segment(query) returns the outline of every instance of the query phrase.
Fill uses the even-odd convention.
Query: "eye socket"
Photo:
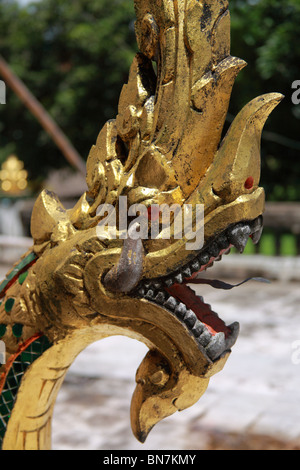
[[[254,184],[254,178],[251,176],[247,178],[244,185],[245,189],[249,190],[253,188]]]
[[[169,375],[163,370],[161,369],[156,372],[149,377],[150,381],[153,385],[159,386],[161,387],[165,385],[169,379]]]

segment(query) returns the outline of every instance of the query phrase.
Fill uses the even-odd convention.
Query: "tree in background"
[[[133,57],[137,50],[134,31],[134,10],[133,1],[113,0],[44,0],[21,7],[14,1],[0,1],[0,52],[13,70],[42,104],[62,129],[85,160],[101,128],[105,122],[116,115],[118,99],[123,83],[127,81],[129,68]],[[8,90],[6,106],[1,107],[0,112],[1,137],[0,142],[0,161],[5,159],[9,153],[16,152],[25,163],[31,178],[44,177],[50,168],[57,168],[67,164],[60,152],[30,113],[13,93]]]
[[[134,15],[133,0],[44,0],[21,7],[16,1],[0,0],[0,53],[62,128],[84,159],[106,119],[115,118],[120,90],[127,77],[132,59],[137,50],[134,32]],[[287,97],[272,114],[266,125],[262,143],[262,184],[266,187],[268,200],[297,200],[300,196],[300,141],[299,134],[300,106],[293,105],[291,99],[293,82],[300,79],[300,0],[229,0],[232,17],[232,54],[248,61],[248,67],[240,73],[234,88],[228,118],[228,123],[247,102],[260,94],[274,91],[284,93]],[[57,168],[66,164],[60,152],[19,100],[12,92],[8,92],[7,105],[0,107],[0,161],[5,159],[9,153],[16,152],[24,162],[32,178],[43,177],[50,168]]]

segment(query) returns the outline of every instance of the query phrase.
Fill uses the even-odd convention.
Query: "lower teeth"
[[[205,324],[200,321],[192,310],[187,308],[185,304],[178,302],[173,296],[169,296],[166,300],[166,293],[163,291],[154,292],[156,291],[149,289],[144,297],[147,299],[165,307],[187,326],[188,330],[192,333],[199,345],[205,348],[205,352],[211,360],[215,360],[225,351],[230,349],[234,344],[237,338],[239,331],[239,324],[236,322],[229,326],[229,327],[232,332],[230,336],[226,339],[223,332],[219,332],[214,335],[210,333]],[[203,303],[203,297],[199,296],[199,300]]]
[[[181,284],[186,281],[195,273],[213,264],[213,261],[221,259],[220,253],[225,254],[229,254],[232,244],[242,253],[251,234],[254,244],[259,241],[262,229],[262,218],[260,217],[251,223],[241,223],[230,228],[226,232],[222,234],[214,241],[208,245],[205,252],[199,253],[197,257],[179,271],[168,277],[143,282],[138,290],[138,294],[146,299],[163,306],[176,315],[177,318],[184,322],[199,344],[204,347],[207,354],[211,360],[215,360],[226,350],[230,349],[236,341],[239,331],[239,324],[236,322],[229,326],[232,332],[227,339],[223,332],[219,332],[214,335],[212,335],[203,323],[198,319],[193,311],[187,309],[184,303],[178,303],[174,297],[168,296],[165,291],[161,290],[162,286],[169,287],[176,283]],[[204,298],[199,298],[202,302]]]
[[[226,343],[225,336],[223,332],[218,332],[212,339],[206,348],[206,351],[210,358],[213,360],[217,359],[223,352],[226,348]]]

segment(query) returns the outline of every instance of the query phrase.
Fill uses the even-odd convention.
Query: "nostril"
[[[249,190],[253,188],[254,184],[254,180],[252,176],[250,178],[249,176],[246,180],[244,185],[245,189]]]

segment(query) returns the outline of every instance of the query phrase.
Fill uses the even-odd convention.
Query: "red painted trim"
[[[0,379],[0,396],[1,394],[6,381],[7,376],[11,367],[12,367],[13,363],[20,354],[27,349],[29,345],[38,339],[42,336],[43,336],[43,333],[37,333],[30,338],[20,345],[16,353],[12,355],[6,364],[5,371],[1,374]]]

